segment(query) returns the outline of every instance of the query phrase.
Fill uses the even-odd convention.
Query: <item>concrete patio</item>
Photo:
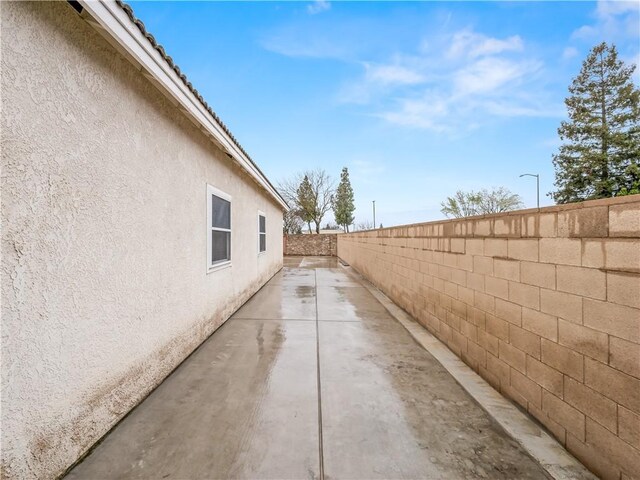
[[[286,257],[285,268],[274,277],[105,438],[90,455],[67,475],[67,479],[126,478],[338,478],[548,478],[544,470],[504,433],[429,353],[416,343],[409,334],[359,281],[345,272],[333,258]]]

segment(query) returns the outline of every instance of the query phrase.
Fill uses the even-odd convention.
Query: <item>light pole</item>
[[[372,201],[373,205],[373,227],[375,230],[376,226],[375,211],[375,200]]]
[[[536,178],[537,196],[537,206],[538,210],[540,208],[539,201],[539,174],[534,174],[524,173],[526,174],[521,174],[519,177],[529,176],[534,177]]]

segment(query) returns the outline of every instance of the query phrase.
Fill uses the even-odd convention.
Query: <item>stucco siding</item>
[[[282,266],[282,213],[279,206],[156,89],[147,79],[64,2],[2,2],[2,280],[2,476],[12,478],[42,478],[58,476],[118,421]],[[232,195],[232,266],[207,274],[206,183]],[[267,213],[267,253],[258,256],[257,210]]]

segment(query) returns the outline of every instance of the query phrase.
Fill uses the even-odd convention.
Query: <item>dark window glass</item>
[[[212,194],[212,228],[219,228],[230,229],[230,202],[216,196]]]
[[[213,263],[225,260],[230,260],[230,232],[218,231],[213,230],[212,233],[212,261]]]
[[[259,251],[262,252],[266,251],[266,217],[262,215],[259,215]]]

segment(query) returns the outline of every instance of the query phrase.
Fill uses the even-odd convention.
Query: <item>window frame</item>
[[[267,233],[266,235],[267,227],[267,218],[265,213],[259,210],[258,211],[258,215],[257,219],[258,227],[258,254],[259,256],[265,254],[267,250]],[[264,232],[260,232],[260,217],[264,217],[265,228]],[[260,240],[262,235],[264,235],[265,242],[265,249],[261,250]]]
[[[221,190],[207,183],[207,269],[207,273],[225,268],[230,267],[232,263],[232,234],[233,226],[232,215],[233,207],[232,196]],[[229,232],[229,258],[213,262],[213,254],[212,239],[214,231]],[[213,226],[213,196],[229,202],[229,228],[227,229]]]

